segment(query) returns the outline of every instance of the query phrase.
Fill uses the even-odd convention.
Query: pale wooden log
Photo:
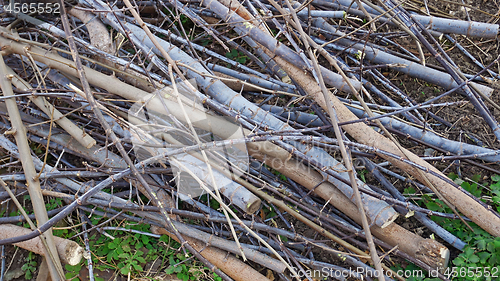
[[[58,237],[54,236],[57,251],[60,258],[63,263],[71,265],[77,265],[81,260],[83,253],[83,248],[79,246],[76,242]],[[31,233],[31,230],[26,228],[10,224],[2,224],[0,227],[0,239],[5,239],[28,234]],[[39,237],[13,244],[19,247],[40,255],[44,256],[43,245]]]

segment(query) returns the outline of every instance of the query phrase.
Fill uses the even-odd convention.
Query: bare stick
[[[28,143],[26,135],[26,130],[22,122],[15,99],[7,99],[5,102],[7,107],[12,125],[14,136],[17,142],[25,175],[26,175],[28,190],[32,201],[35,214],[39,225],[48,221],[48,216],[46,212],[45,206],[41,192],[40,184],[31,157],[31,150]],[[45,239],[48,246],[45,250],[45,254],[53,280],[64,280],[64,275],[63,270],[58,256],[52,233],[53,232],[49,231],[43,234],[43,239]],[[12,75],[7,74],[7,69],[1,53],[0,54],[0,84],[4,96],[14,96],[10,79]]]

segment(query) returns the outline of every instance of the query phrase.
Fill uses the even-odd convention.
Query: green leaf
[[[236,57],[238,54],[237,50],[236,49],[232,49],[231,51],[226,53],[226,57],[231,59]]]
[[[500,264],[500,255],[496,254],[492,254],[489,260],[488,261],[489,264],[493,265]]]
[[[492,176],[491,175],[491,179],[496,182],[500,181],[500,175],[496,175],[496,174]]]
[[[164,243],[168,244],[170,240],[170,237],[166,235],[162,235],[159,240],[160,242],[164,242]]]
[[[495,245],[495,249],[499,250],[500,248],[500,240],[497,236],[493,242],[493,245]]]
[[[111,250],[107,247],[98,247],[96,251],[97,255],[100,256],[104,256],[108,254]]]
[[[213,273],[214,279],[218,281],[223,279],[220,277],[215,273]]]
[[[121,246],[121,250],[122,248],[124,252],[130,252],[131,250],[131,249],[130,245],[126,244],[122,245]]]
[[[470,183],[466,182],[463,182],[461,185],[461,187],[467,190],[471,189],[470,188]]]
[[[457,258],[453,260],[453,264],[457,266],[460,266],[465,264],[465,261],[463,257],[460,256],[458,257]]]
[[[486,249],[487,241],[483,239],[484,240],[480,240],[476,242],[476,245],[479,250],[484,250]]]
[[[142,266],[141,266],[137,264],[133,264],[131,265],[135,268],[134,269],[140,272],[144,271],[143,270]]]
[[[476,255],[471,255],[473,256],[469,257],[469,262],[474,263],[476,263],[480,261],[480,258]]]
[[[465,248],[463,253],[466,258],[468,258],[474,254],[474,249],[470,248],[471,247],[467,247]]]
[[[113,253],[108,254],[106,257],[107,262],[109,263],[114,259],[118,259],[117,255],[115,255],[117,254],[113,252]]]
[[[168,267],[165,271],[166,274],[170,274],[174,273],[174,269],[176,268],[172,267]]]
[[[409,187],[405,188],[403,192],[405,193],[403,194],[415,194],[416,190],[412,187]]]
[[[118,255],[118,258],[123,259],[129,259],[130,257],[131,256],[127,253],[122,253]]]
[[[186,281],[189,280],[189,276],[185,274],[178,273],[177,276],[178,278],[184,280],[182,281]]]
[[[284,242],[288,242],[288,238],[284,236],[280,235],[279,235],[281,240]]]
[[[481,191],[479,190],[477,190],[477,184],[473,183],[474,184],[467,183],[469,182],[464,182],[461,186],[466,190],[472,194],[477,197],[481,195]]]
[[[177,258],[182,261],[186,259],[187,258],[183,255],[185,254],[179,253],[176,255]]]
[[[479,259],[480,257],[480,262],[482,263],[486,263],[487,259],[491,256],[491,254],[487,252],[480,252],[479,254],[478,252]]]
[[[365,173],[366,175],[368,172],[368,170],[364,169],[359,171],[358,170],[358,174],[361,180],[366,183]]]
[[[500,195],[500,183],[496,183],[491,185],[490,186],[491,191],[492,189],[492,193],[497,194],[495,195]]]
[[[123,267],[120,269],[120,273],[124,275],[128,275],[129,271],[130,273],[130,268],[128,267]]]
[[[65,268],[67,271],[78,272],[80,271],[82,267],[81,264],[74,265],[74,266],[67,264],[66,263]]]
[[[479,182],[481,179],[481,175],[477,175],[479,174],[475,175],[472,177],[472,181],[477,182]]]
[[[426,204],[427,208],[433,211],[442,211],[443,209],[440,205],[435,202],[427,202]]]

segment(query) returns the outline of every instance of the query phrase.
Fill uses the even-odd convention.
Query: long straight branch
[[[48,216],[46,211],[40,184],[31,156],[31,150],[26,135],[26,130],[22,122],[15,98],[5,100],[12,126],[13,133],[17,143],[24,172],[26,176],[28,191],[30,195],[38,225],[42,225],[48,221]],[[55,280],[64,280],[64,275],[61,263],[58,256],[52,232],[48,231],[42,235],[42,239],[44,239],[48,247],[44,247],[45,255],[48,259],[47,260],[51,277]],[[11,75],[7,74],[7,68],[2,55],[0,52],[0,86],[5,97],[14,96],[10,79]]]

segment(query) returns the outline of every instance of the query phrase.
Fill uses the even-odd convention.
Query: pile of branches
[[[3,6],[0,31],[0,84],[2,92],[0,146],[12,161],[2,166],[12,172],[1,176],[2,196],[18,205],[17,196],[30,193],[34,215],[5,219],[3,223],[29,220],[31,231],[3,224],[1,245],[37,240],[53,281],[64,279],[62,263],[78,263],[84,250],[76,245],[68,246],[51,235],[51,226],[77,212],[83,224],[83,235],[96,228],[88,218],[89,214],[150,224],[153,232],[169,235],[224,280],[269,280],[261,273],[265,267],[284,280],[295,280],[312,269],[327,270],[334,279],[358,278],[386,280],[403,279],[389,268],[395,256],[433,272],[444,280],[451,247],[461,250],[465,243],[429,219],[433,215],[473,222],[494,236],[500,236],[500,216],[495,210],[454,183],[434,163],[475,165],[496,173],[495,166],[483,164],[500,161],[498,151],[483,144],[487,141],[469,133],[467,141],[446,139],[440,132],[455,126],[438,114],[442,108],[458,108],[469,102],[498,142],[500,128],[491,110],[500,108],[492,99],[498,74],[490,69],[497,59],[485,66],[459,43],[459,39],[486,40],[498,37],[499,25],[434,16],[427,6],[421,10],[396,0],[318,0],[299,2],[288,0],[114,1],[82,0],[75,2],[24,2]],[[385,71],[399,72],[444,90],[439,95],[420,103],[386,77]],[[392,183],[396,180],[437,198],[454,210],[451,214],[434,212],[414,204]],[[478,66],[477,73],[465,73],[441,46],[444,39],[453,44],[455,50]],[[426,239],[396,223],[396,218],[412,216],[440,239]],[[43,196],[61,197],[67,205],[46,213]],[[434,155],[419,156],[409,148],[417,144],[431,149]],[[260,216],[263,208],[272,208],[276,214],[272,221]],[[371,173],[368,184],[357,176],[361,168]],[[317,257],[319,252],[335,254],[336,259],[327,261]],[[90,272],[92,277],[91,249],[85,239]],[[415,51],[410,51],[399,43],[406,37]],[[298,232],[299,224],[313,230],[315,234]],[[45,147],[41,154],[31,150],[38,145]],[[210,208],[213,199],[221,205],[217,210]],[[199,200],[204,193],[210,200]]]

